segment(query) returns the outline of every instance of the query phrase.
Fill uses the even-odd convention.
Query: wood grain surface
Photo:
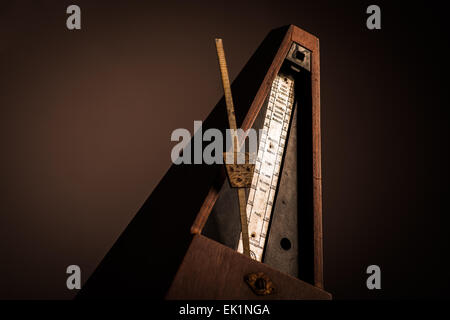
[[[166,298],[172,300],[216,299],[221,300],[243,299],[256,300],[273,299],[306,300],[320,300],[331,299],[331,295],[323,290],[300,280],[278,271],[266,265],[249,258],[221,244],[201,235],[194,235],[193,240],[168,293]],[[273,283],[274,290],[272,294],[264,296],[256,295],[245,281],[245,276],[249,274],[263,272]]]

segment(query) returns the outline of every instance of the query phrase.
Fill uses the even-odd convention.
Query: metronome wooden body
[[[236,243],[237,225],[229,222],[238,216],[237,209],[232,204],[236,202],[232,195],[224,174],[220,174],[209,190],[202,204],[191,228],[193,239],[168,292],[166,298],[171,299],[330,299],[331,295],[323,289],[321,164],[319,39],[295,26],[289,26],[265,74],[241,124],[242,129],[257,128],[267,105],[267,101],[272,83],[281,69],[290,67],[298,72],[297,67],[289,63],[290,58],[295,59],[295,53],[302,48],[307,52],[307,57],[300,51],[299,64],[306,69],[296,77],[296,105],[287,143],[287,147],[282,166],[282,174],[273,215],[270,230],[271,234],[266,245],[266,251],[272,246],[269,257],[266,253],[265,263],[258,262],[234,250]],[[273,291],[266,295],[257,293],[249,282],[244,281],[249,274],[260,275],[273,286]],[[287,234],[295,238],[292,245],[291,240],[281,237]],[[288,242],[288,248],[282,248],[281,239]],[[295,220],[294,229],[288,224]],[[296,261],[287,263],[281,260]],[[296,179],[290,178],[296,174]],[[287,211],[291,211],[289,217]]]

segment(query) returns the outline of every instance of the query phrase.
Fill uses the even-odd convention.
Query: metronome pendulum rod
[[[217,53],[221,75],[225,98],[228,118],[229,126],[236,133],[237,128],[234,109],[226,61],[223,46],[222,39],[215,39]],[[238,187],[238,194],[241,225],[243,254],[250,257],[250,248],[248,232],[248,227],[246,207],[247,205],[246,201],[245,188],[243,187]],[[238,149],[238,140],[236,135],[233,136],[233,159],[237,160],[236,156]]]

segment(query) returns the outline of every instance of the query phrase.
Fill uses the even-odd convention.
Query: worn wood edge
[[[313,219],[314,237],[314,280],[316,287],[324,288],[323,279],[323,232],[322,209],[322,179],[321,156],[321,135],[320,112],[320,60],[319,39],[295,26],[292,26],[292,41],[300,43],[312,52],[311,84],[312,104],[312,142],[313,148],[312,152],[313,156],[313,209],[314,215]]]
[[[301,45],[307,49],[311,51],[318,51],[318,47],[319,39],[315,36],[313,34],[309,33],[294,25],[290,25],[291,35],[291,40]]]
[[[199,234],[201,233],[204,226],[205,225],[211,211],[217,199],[219,194],[219,190],[215,189],[215,187],[212,187],[209,191],[198,213],[190,230],[191,234]]]
[[[313,202],[314,212],[314,227],[315,231],[314,235],[315,249],[315,263],[316,267],[315,278],[315,282],[318,286],[323,288],[323,241],[322,198],[322,178],[321,155],[321,137],[320,106],[320,61],[319,42],[317,39],[316,46],[316,50],[313,54],[312,95],[313,99],[312,104],[313,130],[312,134],[313,142],[313,182],[314,198]]]

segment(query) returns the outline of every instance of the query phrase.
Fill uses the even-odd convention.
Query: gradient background
[[[337,299],[447,297],[450,284],[448,251],[447,212],[438,207],[438,200],[444,197],[444,189],[430,180],[446,173],[445,160],[429,161],[432,155],[442,156],[447,144],[434,147],[440,128],[448,126],[440,112],[446,106],[444,77],[448,77],[447,53],[448,39],[443,8],[409,3],[387,4],[377,1],[382,11],[382,30],[371,31],[366,28],[366,8],[373,2],[287,1],[179,1],[147,2],[139,1],[0,1],[0,298],[72,298],[77,292],[67,290],[65,268],[72,263],[81,266],[83,282],[87,279],[170,166],[171,132],[180,126],[193,130],[193,120],[203,120],[223,95],[213,38],[223,37],[231,80],[235,77],[270,30],[288,24],[294,24],[319,37],[321,46],[321,82],[323,177],[324,259],[325,288]],[[382,291],[367,291],[365,268],[377,263],[382,269]],[[82,31],[66,30],[66,6],[78,4],[82,11]]]

